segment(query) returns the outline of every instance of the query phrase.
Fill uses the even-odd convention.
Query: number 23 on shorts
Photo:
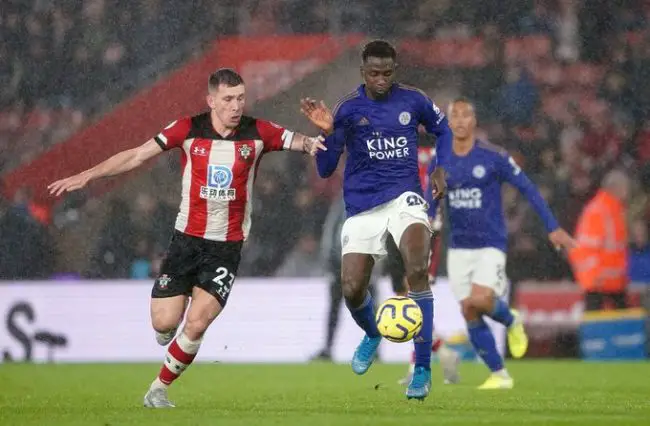
[[[203,284],[206,290],[216,297],[222,306],[224,307],[228,299],[236,276],[225,267],[222,266],[217,268],[215,272],[211,273],[207,273],[203,276],[206,278]]]

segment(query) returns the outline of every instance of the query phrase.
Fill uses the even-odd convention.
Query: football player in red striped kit
[[[242,246],[250,231],[253,185],[260,159],[266,152],[286,150],[306,152],[311,155],[324,148],[320,139],[296,133],[270,122],[244,115],[245,87],[242,77],[233,69],[216,70],[209,78],[207,100],[208,112],[174,121],[159,134],[138,147],[121,152],[92,168],[49,185],[50,193],[56,195],[84,188],[89,181],[127,172],[141,165],[147,160],[169,149],[179,149],[182,157],[182,198],[173,235],[159,276],[153,286],[151,300],[151,320],[159,345],[169,345],[161,370],[144,397],[144,406],[154,408],[173,407],[167,396],[167,389],[193,361],[199,349],[205,331],[225,307],[237,273]],[[183,329],[176,335],[187,309],[187,316]]]

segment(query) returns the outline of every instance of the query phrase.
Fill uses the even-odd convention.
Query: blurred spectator
[[[554,29],[554,23],[553,18],[544,0],[535,0],[532,11],[524,16],[519,21],[519,30],[522,35],[540,34],[551,35]]]
[[[631,237],[629,265],[629,278],[631,282],[650,284],[650,242],[648,238],[648,223],[643,220],[635,220],[630,227]]]
[[[581,2],[580,0],[557,0],[558,9],[555,18],[556,22],[555,31],[555,37],[556,44],[555,55],[559,60],[569,62],[575,62],[579,57],[580,42],[579,31],[580,22],[578,16],[579,7]]]
[[[133,252],[136,245],[134,242],[134,227],[132,223],[130,214],[131,206],[123,200],[115,199],[111,203],[108,215],[108,220],[100,232],[99,240],[95,249],[91,254],[91,265],[87,275],[92,278],[100,278],[104,279],[113,278],[124,278],[129,276],[131,266],[134,256]]]
[[[288,253],[280,267],[276,270],[275,275],[282,277],[319,277],[323,276],[325,272],[323,262],[320,253],[318,241],[312,233],[306,233],[301,235],[295,247]]]
[[[642,124],[642,126],[637,135],[635,143],[636,147],[635,157],[639,163],[639,164],[650,163],[650,118],[645,120]]]
[[[509,66],[506,71],[505,82],[500,90],[498,104],[499,117],[508,125],[523,125],[531,123],[537,106],[539,101],[539,92],[529,72],[524,68],[517,65]]]
[[[131,265],[129,278],[133,279],[146,279],[152,277],[152,265],[150,249],[150,243],[145,239],[141,239],[136,243],[135,250],[134,259]]]
[[[32,213],[34,209],[34,205],[27,190],[18,190],[12,204],[7,203],[0,198],[0,254],[0,279],[45,279],[53,274],[53,243],[44,225]]]
[[[650,81],[650,31],[646,30],[643,38],[636,48],[633,50],[631,87],[635,89],[631,100],[635,108],[634,115],[638,121],[647,119],[650,108],[650,84],[647,83]]]
[[[612,164],[620,156],[624,140],[620,133],[612,123],[608,112],[603,110],[598,115],[587,127],[583,137],[579,144],[580,151],[590,159],[591,164],[606,167]]]

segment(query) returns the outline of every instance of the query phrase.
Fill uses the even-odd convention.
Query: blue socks
[[[498,351],[497,350],[494,337],[489,327],[482,319],[479,319],[474,321],[468,322],[468,328],[470,340],[473,346],[478,354],[492,372],[496,372],[504,368],[503,360]]]
[[[493,311],[487,314],[490,318],[508,327],[514,322],[514,318],[508,306],[505,301],[498,297],[495,297],[494,302],[494,306]]]
[[[354,308],[348,305],[346,300],[346,305],[351,313],[352,316],[355,321],[365,332],[367,336],[373,338],[381,336],[376,326],[374,302],[372,297],[369,292],[360,307]]]
[[[434,312],[433,301],[433,295],[430,289],[419,292],[410,291],[407,296],[415,301],[422,311],[423,321],[422,327],[420,331],[414,338],[415,356],[415,367],[421,366],[429,370],[431,360],[433,333],[433,316]]]

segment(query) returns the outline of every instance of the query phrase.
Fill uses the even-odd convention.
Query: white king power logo
[[[407,138],[403,136],[397,137],[383,137],[381,132],[376,131],[372,132],[373,138],[366,140],[367,147],[369,156],[371,159],[382,160],[398,158],[404,158],[409,156],[409,149],[407,146],[408,142]]]
[[[457,209],[480,209],[482,206],[482,192],[480,188],[459,188],[451,190],[448,194],[449,200],[449,207]]]

